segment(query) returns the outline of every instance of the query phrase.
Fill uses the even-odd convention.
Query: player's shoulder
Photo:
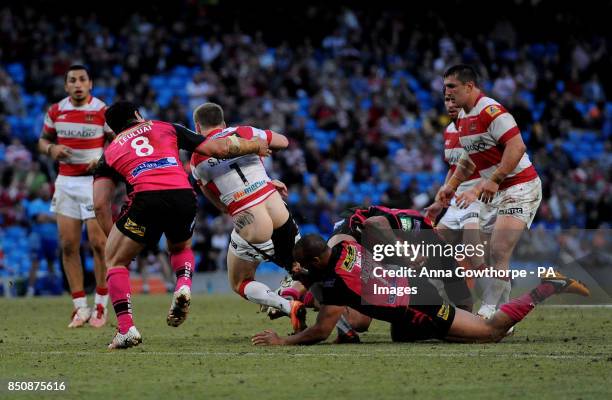
[[[458,130],[456,126],[454,121],[451,121],[446,127],[444,131],[444,134],[451,134],[458,133]]]
[[[91,108],[97,111],[105,111],[107,107],[105,102],[102,100],[94,96],[92,96],[92,98],[89,104]]]
[[[495,100],[486,96],[480,98],[475,106],[475,110],[478,115],[481,119],[489,122],[493,120],[503,114],[507,113],[505,107]]]
[[[196,167],[203,162],[209,159],[211,157],[196,153],[192,153],[192,154],[190,162],[191,166],[195,168]]]

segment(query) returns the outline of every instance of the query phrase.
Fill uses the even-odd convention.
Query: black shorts
[[[289,214],[289,218],[282,226],[274,230],[271,239],[274,246],[274,256],[273,261],[281,267],[290,272],[291,270],[294,259],[293,255],[293,251],[295,244],[300,238],[299,229],[290,212]]]
[[[440,305],[417,305],[408,307],[403,321],[395,322],[391,324],[391,337],[394,342],[411,342],[420,340],[435,339],[444,339],[447,335],[454,319],[456,310],[454,306],[445,302]]]
[[[194,192],[190,189],[178,189],[176,190],[166,190],[139,192],[135,194],[130,205],[124,211],[116,222],[117,228],[124,234],[136,242],[147,245],[154,245],[158,243],[163,233],[171,243],[178,243],[188,240],[192,235],[195,221],[196,209],[196,200]]]

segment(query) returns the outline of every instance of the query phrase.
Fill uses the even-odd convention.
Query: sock
[[[192,277],[194,270],[195,261],[193,252],[191,248],[186,248],[178,252],[170,255],[170,262],[177,279],[175,290],[178,290],[181,286],[186,285],[191,289],[192,281]]]
[[[241,295],[248,300],[258,304],[261,304],[273,307],[279,309],[289,315],[291,311],[290,301],[278,295],[263,283],[252,280],[244,280],[239,289]]]
[[[534,307],[555,293],[555,289],[554,285],[548,282],[544,282],[528,293],[511,300],[510,302],[501,306],[500,310],[510,317],[513,321],[518,322],[522,320]]]
[[[349,322],[347,320],[343,314],[338,321],[335,327],[339,330],[338,331],[345,335],[352,331],[353,329]]]
[[[108,288],[102,288],[97,286],[96,288],[95,299],[95,305],[100,304],[104,307],[106,308],[108,300]]]
[[[73,304],[75,309],[87,307],[87,304],[86,295],[84,291],[79,291],[77,292],[72,292],[72,294]]]
[[[315,304],[314,303],[315,298],[311,291],[307,291],[304,296],[303,300],[302,301],[306,308],[313,308]]]
[[[109,294],[117,317],[119,332],[124,335],[130,327],[134,325],[132,316],[131,295],[129,276],[129,271],[125,268],[112,268],[107,275],[107,282]]]
[[[293,300],[298,300],[300,296],[298,290],[294,288],[290,287],[288,288],[283,288],[280,293],[279,295],[284,298],[289,298]]]
[[[510,301],[510,297],[512,286],[510,281],[508,281],[500,297],[500,301],[499,299],[498,304],[500,306],[509,302]]]
[[[485,289],[483,295],[482,304],[491,305],[496,307],[499,301],[502,294],[510,284],[509,280],[505,280],[494,278],[485,278]]]

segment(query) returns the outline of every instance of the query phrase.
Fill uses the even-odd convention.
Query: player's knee
[[[73,257],[78,255],[79,253],[79,243],[78,241],[70,240],[63,240],[60,246],[64,257]]]
[[[91,248],[93,253],[96,255],[100,256],[104,256],[104,254],[106,243],[106,239],[97,238],[91,241],[90,242]]]
[[[494,262],[498,263],[507,261],[510,257],[512,246],[505,241],[501,241],[492,246],[491,251],[491,257]]]

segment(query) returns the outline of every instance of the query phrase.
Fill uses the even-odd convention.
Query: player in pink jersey
[[[98,164],[94,186],[94,200],[96,216],[108,238],[106,248],[107,279],[111,300],[118,319],[118,330],[109,346],[110,349],[133,347],[143,341],[133,322],[128,266],[147,244],[157,244],[162,234],[166,235],[171,265],[177,277],[177,282],[167,320],[168,325],[177,327],[186,320],[191,298],[191,279],[195,264],[191,243],[196,211],[196,199],[179,157],[179,148],[201,154],[224,158],[249,154],[268,155],[268,145],[263,139],[249,141],[233,137],[207,141],[201,136],[179,125],[158,121],[147,121],[142,118],[134,104],[127,102],[119,102],[112,105],[105,113],[108,124],[118,135],[106,149]],[[127,184],[130,201],[113,226],[111,211],[111,203],[116,183],[122,181]]]
[[[476,166],[480,179],[474,187],[458,195],[456,200],[460,207],[467,207],[478,198],[485,204],[481,208],[481,229],[486,233],[492,232],[490,243],[491,265],[499,269],[508,269],[512,253],[525,228],[529,228],[534,218],[542,197],[541,182],[526,152],[526,148],[514,119],[499,103],[483,94],[478,85],[478,77],[476,71],[469,65],[456,65],[446,71],[444,77],[445,90],[461,109],[458,118],[458,130],[461,143],[467,155]],[[492,315],[499,304],[504,303],[509,297],[511,285],[508,279],[487,278],[483,298],[483,302],[478,314],[486,318]],[[457,187],[469,177],[456,171],[446,184],[440,189],[436,197],[441,202],[447,204],[454,195]]]
[[[253,336],[252,343],[256,345],[284,345],[313,344],[327,339],[336,324],[348,306],[372,318],[389,322],[393,325],[392,336],[394,341],[414,341],[434,338],[453,342],[496,342],[503,339],[509,329],[524,318],[535,306],[554,294],[563,293],[572,293],[584,296],[590,296],[589,290],[584,284],[556,273],[554,277],[544,277],[541,284],[531,291],[505,304],[488,319],[482,319],[465,310],[459,309],[441,300],[433,288],[427,290],[428,283],[415,284],[412,278],[391,279],[378,276],[374,269],[381,266],[365,258],[365,249],[355,241],[352,236],[342,234],[332,237],[328,243],[318,235],[306,235],[294,247],[295,259],[311,278],[321,285],[321,306],[315,324],[294,335],[281,337],[271,330],[266,330]],[[382,295],[375,293],[375,285],[385,285],[389,288],[398,288],[402,285],[413,285],[417,292],[406,295]]]
[[[220,159],[216,157],[204,157],[194,154],[192,158],[192,171],[207,198],[222,211],[227,213],[232,217],[234,224],[227,256],[228,276],[231,286],[236,293],[257,304],[274,307],[290,317],[294,331],[301,331],[305,326],[305,317],[306,309],[301,301],[284,299],[263,283],[254,280],[257,266],[264,260],[270,260],[290,271],[293,261],[292,250],[295,243],[299,238],[299,231],[278,190],[287,191],[282,183],[273,181],[269,178],[260,158],[255,155],[250,155],[229,159]],[[233,137],[251,138],[256,137],[266,140],[271,149],[282,149],[287,147],[288,141],[285,136],[268,130],[263,130],[247,126],[227,127],[224,120],[222,107],[213,103],[205,103],[194,110],[194,119],[196,130],[209,140],[216,138]]]
[[[68,97],[51,106],[45,117],[43,129],[38,145],[40,152],[59,162],[59,174],[55,183],[55,192],[52,200],[51,211],[56,213],[64,271],[69,284],[73,300],[73,310],[69,327],[74,328],[83,326],[86,322],[95,327],[101,327],[106,323],[108,291],[105,280],[106,271],[104,258],[105,236],[95,218],[93,207],[93,170],[102,153],[106,140],[112,140],[113,132],[105,123],[104,112],[106,108],[104,103],[90,94],[93,83],[86,68],[81,65],[72,65],[65,75],[65,87]],[[93,311],[88,307],[83,282],[83,269],[79,252],[83,221],[86,225],[89,242],[93,253],[96,284],[95,307]]]

